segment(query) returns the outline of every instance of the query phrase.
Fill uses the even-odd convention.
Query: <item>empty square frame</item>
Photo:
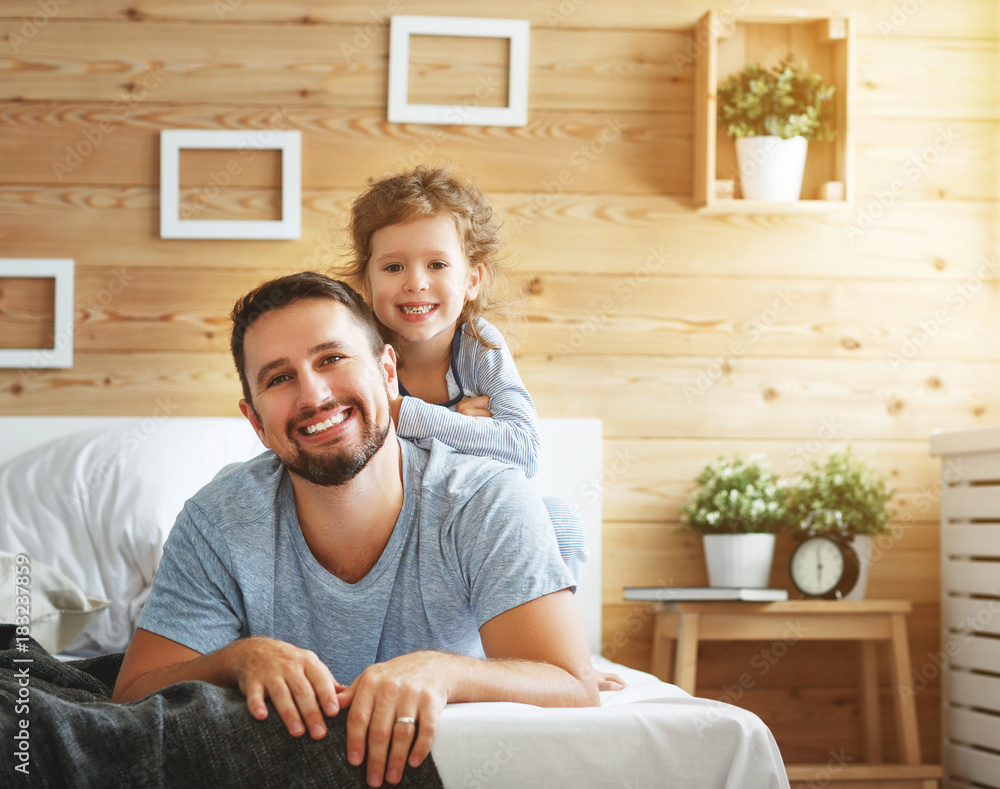
[[[388,104],[388,118],[389,122],[463,125],[524,126],[527,122],[527,96],[530,23],[526,20],[395,15],[391,19]],[[414,104],[408,102],[410,38],[414,35],[496,38],[510,39],[509,60],[508,107],[487,107],[483,106]]]
[[[254,130],[166,130],[161,132],[161,215],[160,232],[161,238],[184,239],[299,239],[301,234],[301,133],[296,131]],[[180,153],[181,149],[216,149],[249,152],[275,149],[281,151],[282,190],[281,220],[193,220],[180,218],[179,175]]]
[[[0,349],[0,368],[71,368],[73,363],[74,329],[74,261],[70,259],[0,259],[0,278],[40,279],[51,278],[55,279],[53,318],[53,348]]]

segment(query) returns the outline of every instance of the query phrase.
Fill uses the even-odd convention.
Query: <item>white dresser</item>
[[[941,523],[942,645],[940,654],[928,657],[928,662],[938,665],[942,678],[942,760],[944,768],[942,787],[1000,787],[1000,426],[932,433],[930,454],[941,457]]]

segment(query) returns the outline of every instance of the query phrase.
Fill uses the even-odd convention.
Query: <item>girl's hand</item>
[[[465,399],[460,401],[456,405],[456,412],[467,416],[480,417],[493,417],[492,412],[488,410],[489,401],[489,397],[484,395]]]

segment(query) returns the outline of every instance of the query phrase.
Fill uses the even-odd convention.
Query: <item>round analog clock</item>
[[[829,599],[839,599],[850,592],[857,582],[860,571],[860,561],[848,539],[838,534],[829,535],[813,533],[805,538],[793,551],[790,562],[790,575],[794,586],[807,597]]]

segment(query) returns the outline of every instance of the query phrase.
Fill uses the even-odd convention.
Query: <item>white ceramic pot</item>
[[[793,202],[800,198],[808,145],[808,141],[800,135],[786,140],[775,136],[736,137],[736,149],[743,199],[773,202]]]
[[[703,541],[710,586],[717,587],[738,587],[763,588],[768,586],[775,544],[775,535],[766,533],[753,533],[749,534],[703,534]]]
[[[852,543],[853,547],[859,558],[860,564],[859,578],[854,587],[843,599],[854,600],[865,599],[866,595],[871,560],[873,535],[854,535]]]

